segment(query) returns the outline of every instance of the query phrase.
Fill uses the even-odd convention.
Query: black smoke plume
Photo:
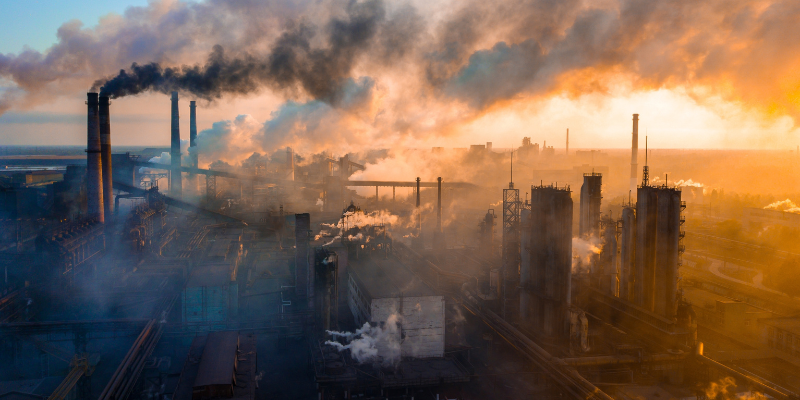
[[[101,94],[116,98],[152,91],[167,93],[174,91],[186,92],[199,99],[216,100],[226,94],[241,95],[256,92],[266,86],[293,94],[301,91],[314,98],[336,105],[344,94],[342,89],[358,56],[371,45],[385,14],[383,3],[378,0],[373,0],[361,3],[351,2],[347,8],[347,17],[342,19],[332,18],[328,28],[327,47],[313,48],[311,42],[316,33],[314,27],[300,23],[280,36],[267,56],[245,54],[229,58],[221,45],[215,45],[204,65],[199,65],[163,68],[160,64],[153,62],[141,65],[134,62],[128,70],[121,70],[117,76],[96,81],[92,90],[100,90]]]

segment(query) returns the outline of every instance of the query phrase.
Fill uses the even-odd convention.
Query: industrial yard
[[[367,166],[348,156],[301,164],[291,149],[282,150],[260,166],[223,170],[198,167],[199,152],[189,145],[189,157],[180,157],[179,94],[172,93],[172,163],[146,162],[148,149],[111,153],[108,98],[88,93],[87,155],[83,159],[42,155],[6,156],[12,185],[3,190],[5,288],[2,301],[2,390],[47,398],[323,398],[488,398],[494,393],[541,398],[693,398],[729,378],[732,392],[762,393],[773,398],[798,398],[798,303],[775,290],[743,282],[754,274],[724,275],[722,239],[685,231],[689,204],[680,185],[650,181],[648,164],[637,167],[638,115],[633,114],[631,174],[628,180],[630,197],[608,206],[603,173],[577,171],[559,183],[493,186],[447,179],[394,181],[350,180]],[[462,151],[465,158],[517,169],[518,182],[536,179],[523,166],[569,162],[574,158],[548,155],[526,139],[516,153],[518,165],[488,144]],[[197,106],[190,102],[190,143],[195,143]],[[491,198],[501,198],[495,209],[482,210],[470,207]],[[689,222],[708,223],[705,208]],[[474,198],[466,208],[459,198]]]

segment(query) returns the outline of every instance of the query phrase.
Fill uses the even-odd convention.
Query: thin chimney
[[[103,193],[103,206],[105,215],[112,215],[114,211],[113,186],[111,146],[110,119],[110,111],[109,113],[110,100],[108,96],[102,95],[99,98],[99,124],[101,148],[102,171]]]
[[[441,220],[442,212],[442,177],[437,177],[438,185],[438,190],[437,213],[437,223],[436,232],[441,235],[442,229],[442,218]]]
[[[196,120],[196,101],[190,101],[190,155],[192,162],[192,167],[198,168],[198,156],[196,146],[197,129]]]
[[[103,190],[102,173],[101,142],[99,129],[99,110],[98,93],[87,93],[87,104],[88,106],[87,119],[87,199],[88,213],[89,217],[97,218],[99,222],[104,223]]]
[[[638,154],[638,122],[639,114],[633,114],[632,146],[631,161],[630,189],[631,193],[636,193],[637,182]]]
[[[170,185],[169,191],[172,196],[179,199],[182,195],[181,164],[180,139],[179,117],[178,96],[178,92],[174,91],[173,90],[171,100],[171,162]]]

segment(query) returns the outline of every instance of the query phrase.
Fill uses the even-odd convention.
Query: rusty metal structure
[[[163,197],[158,190],[158,186],[147,190],[144,196],[144,202],[140,204],[132,210],[126,222],[125,228],[127,239],[131,245],[131,249],[136,253],[140,253],[151,246],[153,239],[158,237],[163,230],[166,224],[165,218],[166,210],[166,205]]]
[[[81,265],[102,253],[106,246],[103,224],[98,219],[88,219],[82,221],[66,223],[57,228],[42,234],[36,240],[36,249],[46,260],[51,273],[55,274],[54,277],[63,276],[71,278],[78,273]]]

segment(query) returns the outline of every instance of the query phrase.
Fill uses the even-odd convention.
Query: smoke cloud
[[[57,96],[75,96],[91,85],[113,97],[177,90],[208,102],[235,96],[250,96],[269,90],[287,100],[254,135],[249,153],[272,146],[312,147],[316,140],[333,131],[347,146],[364,147],[453,134],[488,112],[515,102],[534,102],[557,96],[577,96],[589,93],[608,93],[611,87],[624,87],[631,91],[666,89],[680,90],[712,108],[719,101],[730,102],[765,117],[800,116],[800,80],[794,72],[800,65],[800,37],[792,17],[800,12],[800,4],[793,0],[693,1],[613,0],[605,2],[506,0],[490,4],[476,0],[417,3],[383,0],[296,2],[277,0],[266,2],[221,0],[198,3],[155,1],[146,7],[131,7],[124,15],[104,18],[96,28],[86,29],[77,21],[66,22],[58,31],[58,42],[44,53],[30,50],[0,56],[0,79],[10,83],[0,96],[0,109],[29,107]]]
[[[312,26],[302,23],[281,35],[270,53],[263,58],[246,53],[238,57],[227,57],[222,46],[215,45],[205,64],[199,65],[163,68],[159,63],[152,62],[144,65],[133,63],[128,71],[122,69],[117,76],[94,82],[93,89],[114,98],[154,91],[165,93],[176,90],[186,92],[200,99],[212,100],[219,99],[226,95],[246,95],[257,91],[265,86],[295,94],[300,90],[313,98],[337,105],[346,94],[343,90],[353,66],[361,52],[368,47],[376,33],[378,23],[384,19],[383,4],[376,0],[370,0],[362,3],[350,2],[346,8],[347,18],[333,18],[329,24],[328,47],[317,48],[311,45],[317,30]]]

